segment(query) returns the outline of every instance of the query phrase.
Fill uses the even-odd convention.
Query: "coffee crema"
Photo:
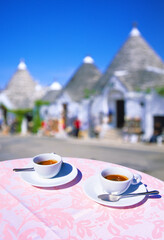
[[[58,162],[55,160],[44,160],[46,161],[41,161],[36,164],[43,165],[49,165],[56,164]]]
[[[108,175],[103,178],[106,178],[107,180],[116,181],[124,181],[128,180],[128,177],[121,175],[116,174],[114,175]]]

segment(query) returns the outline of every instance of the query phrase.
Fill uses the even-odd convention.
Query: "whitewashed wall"
[[[134,92],[130,92],[126,94],[125,99],[125,117],[128,119],[136,118],[141,120],[141,127],[144,132],[145,130],[145,105],[146,103],[145,98],[145,94],[141,93]]]
[[[154,92],[146,96],[145,114],[145,138],[149,139],[152,136],[154,127],[154,116],[164,116],[164,97],[159,96],[159,95]]]

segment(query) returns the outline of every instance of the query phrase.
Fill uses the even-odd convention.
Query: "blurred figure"
[[[3,120],[4,119],[0,119],[0,132],[2,130]]]
[[[110,108],[108,115],[108,123],[111,124],[112,124],[113,120],[113,112]]]
[[[16,133],[17,129],[17,124],[18,124],[15,118],[11,124],[10,129],[10,133],[12,134]]]
[[[75,134],[76,137],[78,138],[81,125],[81,123],[79,119],[77,117],[74,122]]]
[[[0,109],[0,132],[2,130],[3,122],[3,115],[1,107]]]

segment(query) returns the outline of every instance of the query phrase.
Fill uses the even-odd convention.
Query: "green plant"
[[[162,96],[164,96],[164,86],[162,87],[158,87],[155,89],[158,94]]]
[[[32,110],[30,109],[18,109],[16,110],[8,110],[8,111],[13,113],[14,115],[15,113],[16,127],[16,132],[20,133],[21,131],[21,126],[23,118],[25,117],[27,113],[32,113]]]
[[[38,100],[36,101],[35,102],[35,106],[33,110],[33,126],[32,131],[33,133],[37,133],[41,126],[42,118],[41,120],[40,113],[40,107],[44,105],[49,105],[49,102],[48,101]]]
[[[141,88],[137,87],[135,89],[136,92],[141,92],[142,91]]]
[[[151,92],[151,88],[147,88],[145,91],[146,94],[147,92],[147,94]]]
[[[164,96],[164,86],[160,87],[157,87],[153,89],[157,92],[155,93],[157,93],[162,96]],[[148,88],[144,91],[147,93],[150,93],[152,90],[152,88]]]
[[[48,105],[51,104],[47,101],[44,101],[40,99],[41,100],[36,100],[35,102],[35,106],[40,107],[44,105]]]
[[[88,99],[89,98],[93,95],[95,94],[95,90],[93,89],[86,89],[88,88],[84,89],[84,98]]]

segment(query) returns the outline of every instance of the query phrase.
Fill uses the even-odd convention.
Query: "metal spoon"
[[[131,197],[135,197],[141,195],[158,195],[159,193],[160,192],[155,190],[153,191],[144,192],[138,193],[134,193],[123,195],[118,195],[108,194],[104,194],[98,195],[98,198],[102,199],[100,200],[115,202],[122,198]]]
[[[32,167],[30,168],[15,168],[12,170],[16,172],[25,171],[34,171],[34,168]],[[56,154],[54,151],[53,154]]]
[[[30,168],[15,168],[12,170],[16,172],[29,171],[34,171],[34,168],[32,167]]]

